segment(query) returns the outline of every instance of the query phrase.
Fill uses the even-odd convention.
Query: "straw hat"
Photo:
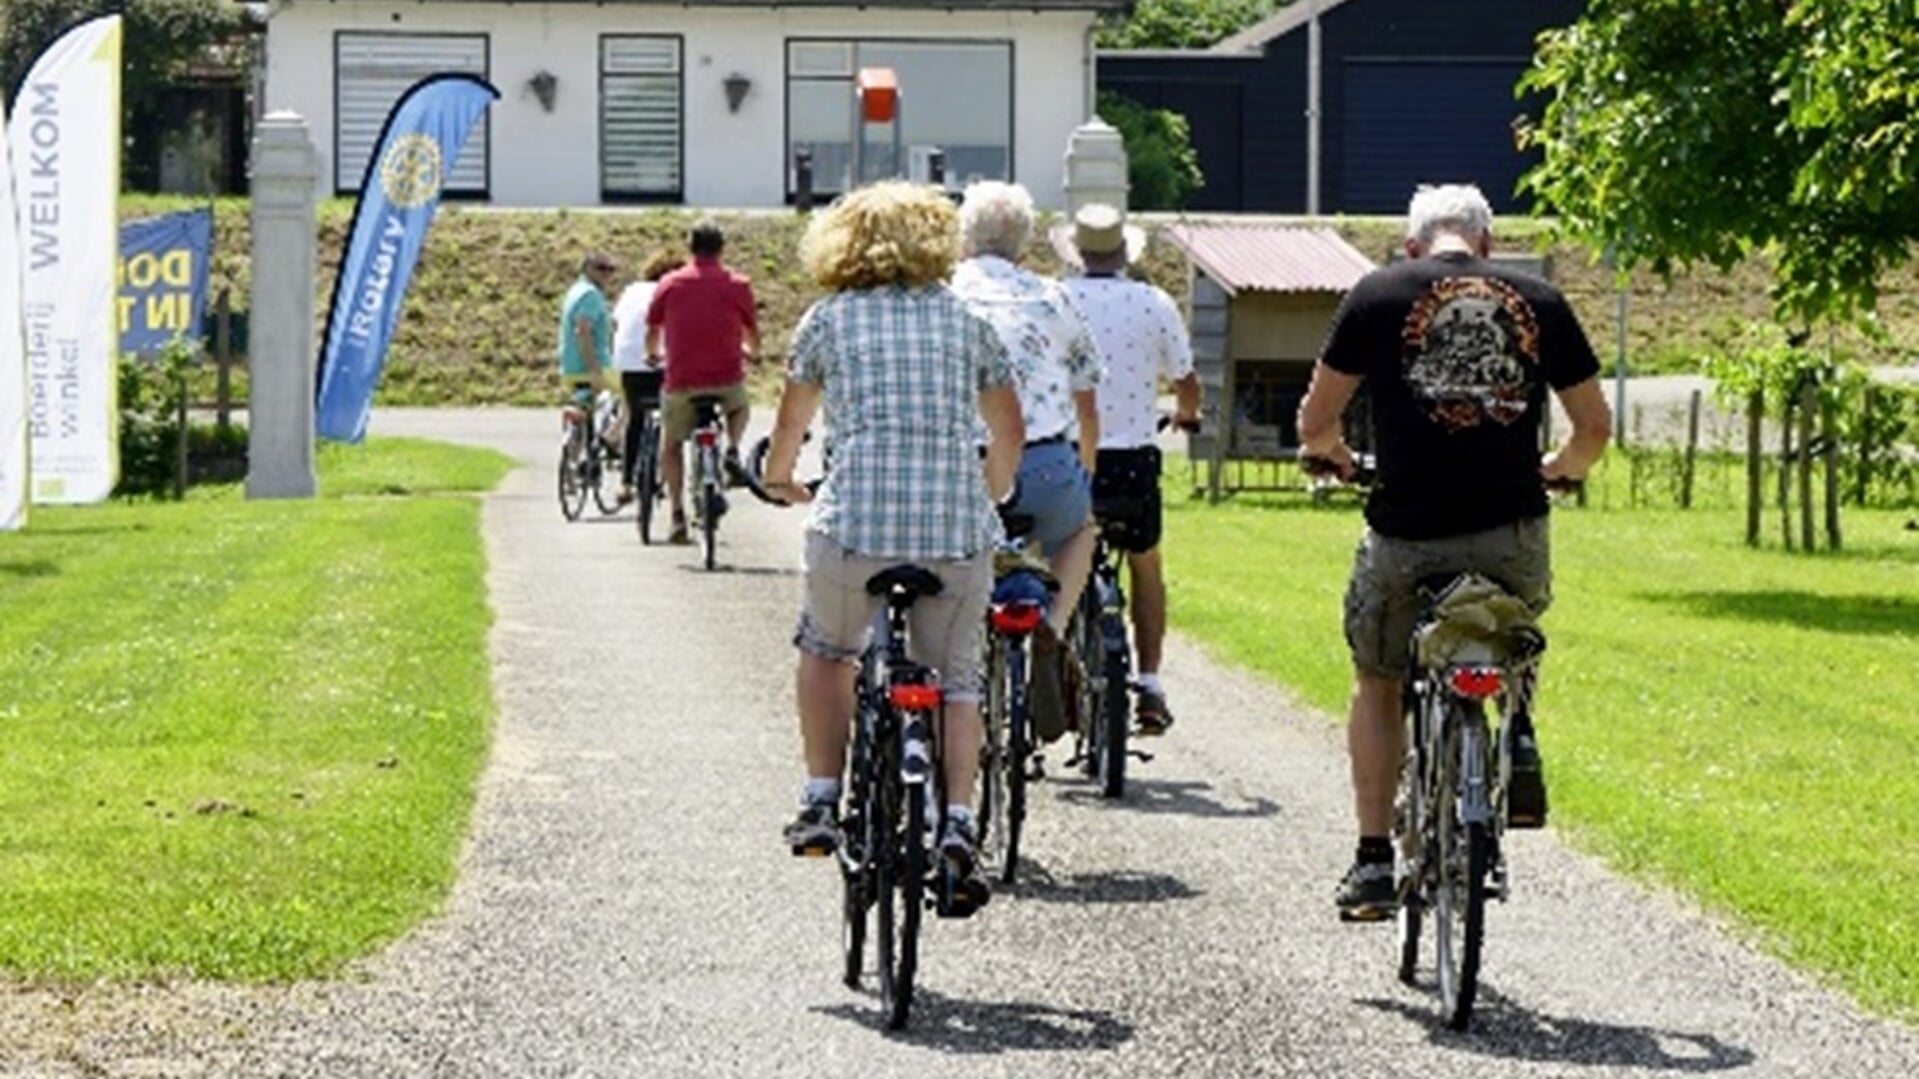
[[[1143,255],[1146,244],[1146,234],[1139,227],[1125,222],[1123,212],[1109,204],[1089,203],[1078,210],[1070,225],[1062,224],[1053,229],[1054,245],[1064,260],[1073,265],[1082,266],[1089,261],[1110,263],[1116,256],[1123,257],[1125,265],[1135,262]]]

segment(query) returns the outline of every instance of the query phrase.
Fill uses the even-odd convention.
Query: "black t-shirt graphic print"
[[[1595,376],[1599,366],[1582,329],[1559,291],[1540,279],[1462,254],[1449,253],[1396,264],[1368,275],[1346,297],[1334,319],[1322,358],[1330,368],[1363,378],[1371,403],[1380,474],[1365,511],[1369,523],[1379,534],[1407,539],[1429,539],[1464,534],[1544,514],[1549,506],[1539,474],[1541,417],[1548,388],[1565,389]]]

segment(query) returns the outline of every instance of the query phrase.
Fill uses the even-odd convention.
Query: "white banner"
[[[28,385],[22,336],[19,250],[13,186],[7,151],[4,101],[0,101],[0,531],[17,530],[27,523],[28,435],[26,426]]]
[[[117,324],[115,307],[121,124],[121,19],[110,15],[81,25],[54,42],[35,62],[16,94],[8,127],[18,219],[26,366],[28,374],[27,420],[31,441],[32,501],[38,503],[94,503],[108,498],[117,480]]]

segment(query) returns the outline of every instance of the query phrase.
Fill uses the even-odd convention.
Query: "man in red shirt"
[[[757,359],[759,344],[754,296],[749,281],[720,264],[725,237],[716,223],[703,220],[690,229],[689,244],[694,262],[662,278],[648,309],[646,349],[649,364],[658,367],[663,353],[669,346],[673,362],[666,368],[662,412],[661,479],[672,503],[672,543],[688,542],[683,491],[683,445],[695,425],[695,398],[717,397],[725,414],[729,441],[727,471],[739,476],[739,446],[749,420],[749,403],[745,386],[745,362]]]

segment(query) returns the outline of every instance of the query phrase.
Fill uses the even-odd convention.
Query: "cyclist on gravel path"
[[[1102,364],[1090,331],[1060,284],[1017,265],[1035,226],[1030,194],[1020,185],[988,180],[967,187],[959,212],[965,258],[953,272],[952,290],[997,330],[1011,360],[1026,431],[1014,512],[1034,517],[1033,539],[1039,543],[1060,586],[1035,642],[1030,709],[1036,732],[1050,742],[1067,730],[1065,671],[1071,651],[1060,646],[1089,574],[1097,540],[1091,509],[1091,486],[1100,432],[1096,391]]]
[[[987,899],[971,805],[982,740],[980,709],[982,633],[992,582],[992,555],[1001,532],[993,501],[1011,488],[1024,431],[1005,350],[990,326],[972,314],[944,284],[958,251],[955,210],[937,190],[893,181],[853,191],[813,220],[801,244],[801,261],[830,294],[810,307],[797,327],[762,485],[772,497],[791,502],[814,501],[806,535],[804,604],[795,640],[800,652],[796,692],[807,770],[798,816],[784,831],[795,854],[828,853],[839,844],[837,817],[855,700],[856,667],[880,601],[864,591],[867,579],[904,561],[922,565],[943,580],[941,594],[920,599],[909,616],[914,658],[940,672],[946,695],[940,740],[947,797],[939,848],[960,881],[970,909]],[[831,440],[833,461],[815,498],[792,478],[804,431],[823,405]],[[990,435],[982,471],[976,429],[983,419]]]
[[[1145,237],[1139,227],[1124,223],[1120,210],[1104,204],[1090,204],[1079,209],[1069,232],[1084,274],[1066,281],[1068,293],[1091,330],[1107,368],[1097,392],[1100,417],[1097,466],[1093,487],[1095,502],[1120,498],[1137,507],[1124,515],[1103,518],[1100,526],[1110,547],[1124,554],[1131,577],[1131,615],[1138,658],[1136,717],[1141,735],[1161,735],[1173,720],[1158,674],[1167,619],[1166,589],[1158,544],[1162,533],[1161,454],[1155,443],[1160,380],[1171,381],[1176,395],[1175,424],[1184,428],[1198,423],[1201,390],[1186,325],[1175,300],[1151,283],[1127,277],[1126,268],[1143,253]]]
[[[1379,474],[1366,506],[1368,529],[1357,551],[1345,602],[1345,631],[1355,670],[1348,739],[1360,843],[1353,863],[1335,897],[1342,920],[1369,921],[1390,917],[1396,907],[1390,834],[1395,790],[1405,739],[1401,694],[1417,607],[1416,583],[1430,575],[1475,570],[1499,581],[1541,613],[1551,601],[1546,480],[1580,479],[1605,450],[1611,423],[1591,346],[1564,296],[1544,281],[1491,262],[1492,212],[1476,186],[1423,187],[1411,198],[1404,262],[1371,272],[1352,289],[1337,312],[1297,420],[1302,454],[1330,459],[1347,476],[1354,460],[1342,438],[1341,415],[1363,379],[1370,392]],[[1529,716],[1515,719],[1509,815],[1513,827],[1540,826],[1546,815],[1545,785]],[[1568,440],[1541,460],[1538,446],[1549,386],[1572,421]]]

